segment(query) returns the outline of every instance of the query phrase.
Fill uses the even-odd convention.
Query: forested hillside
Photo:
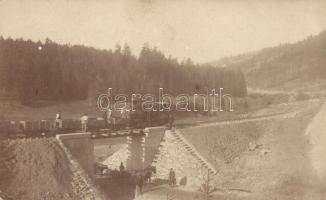
[[[38,100],[80,100],[95,96],[100,93],[105,92],[110,87],[117,93],[139,93],[152,92],[157,93],[159,87],[163,87],[165,92],[172,94],[199,92],[204,92],[208,89],[224,87],[225,91],[237,96],[241,96],[246,95],[246,85],[243,73],[239,70],[235,70],[213,67],[208,65],[202,66],[193,63],[190,59],[180,62],[173,58],[168,58],[158,50],[145,45],[142,49],[139,56],[132,55],[129,45],[119,46],[118,44],[114,50],[99,50],[89,47],[74,45],[60,45],[55,43],[48,39],[43,43],[20,39],[5,39],[0,37],[0,97],[3,99],[11,99],[23,101]]]
[[[268,48],[259,51],[233,57],[225,58],[213,64],[233,68],[241,69],[245,74],[248,85],[248,87],[255,88],[283,90],[317,91],[325,88],[326,84],[326,32],[324,31],[318,35],[309,37],[301,41],[294,44],[282,44],[276,47]]]

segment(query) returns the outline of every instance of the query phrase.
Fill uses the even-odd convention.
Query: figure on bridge
[[[112,121],[111,117],[112,113],[112,110],[108,109],[110,110],[106,110],[104,113],[104,118],[103,116],[105,124],[105,128],[109,128],[109,125],[111,125],[111,121]]]
[[[170,131],[171,130],[173,126],[173,124],[175,120],[173,114],[170,113],[168,118],[169,126]]]
[[[62,122],[61,113],[59,112],[56,113],[55,122],[55,128],[57,129],[61,129],[62,127]]]
[[[80,119],[81,121],[82,128],[82,132],[87,132],[88,118],[88,116],[86,112]]]

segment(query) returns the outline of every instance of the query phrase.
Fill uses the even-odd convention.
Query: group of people
[[[139,172],[137,172],[134,177],[135,187],[136,185],[135,192],[135,196],[138,196],[142,194],[143,192],[144,181],[145,177],[144,178],[143,173]],[[121,162],[119,167],[119,171],[122,172],[126,171],[125,170],[125,167],[123,163],[124,162]]]
[[[143,192],[143,188],[144,184],[150,184],[151,182],[151,178],[154,172],[155,174],[156,172],[156,168],[152,166],[148,166],[146,169],[141,172],[137,172],[135,178],[135,185],[136,183],[135,194],[136,196],[141,195]]]
[[[143,192],[143,187],[146,182],[147,178],[148,179],[148,183],[150,183],[150,178],[152,171],[153,170],[150,170],[145,173],[146,174],[138,173],[136,174],[135,179],[136,186],[135,191],[135,196],[138,196],[142,194]],[[168,179],[169,186],[172,187],[176,186],[176,174],[172,167],[169,172]],[[147,175],[150,175],[148,178]],[[148,172],[150,173],[147,173]]]
[[[87,132],[87,127],[89,118],[86,112],[80,119],[81,123],[81,126],[82,132]],[[55,118],[55,128],[57,129],[61,129],[62,127],[62,119],[61,112],[57,112]]]

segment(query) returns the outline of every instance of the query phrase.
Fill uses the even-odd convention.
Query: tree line
[[[246,95],[246,83],[243,73],[237,69],[218,68],[207,64],[201,65],[195,64],[189,59],[180,62],[175,58],[165,56],[162,52],[145,44],[138,56],[133,55],[129,46],[126,44],[122,46],[118,45],[112,50],[100,50],[90,47],[80,45],[58,44],[48,39],[43,42],[34,42],[30,40],[16,39],[6,38],[0,37],[0,98],[5,99],[12,99],[21,101],[46,100],[81,100],[95,97],[99,94],[107,91],[109,87],[114,89],[115,92],[127,94],[136,93],[156,93],[160,87],[164,88],[164,91],[174,95],[182,93],[205,93],[207,89],[220,88],[224,88],[224,91],[235,96],[242,96]]]

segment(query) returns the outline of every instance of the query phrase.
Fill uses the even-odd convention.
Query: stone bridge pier
[[[151,127],[145,129],[145,134],[140,136],[127,136],[127,148],[116,152],[111,156],[103,163],[109,166],[113,169],[119,169],[120,162],[124,163],[127,170],[141,170],[145,168],[150,165],[153,161],[158,152],[159,146],[164,135],[166,128],[164,127]],[[56,135],[56,138],[61,141],[63,145],[67,148],[72,156],[87,173],[90,177],[94,177],[94,165],[95,161],[94,152],[94,142],[91,136],[91,133],[73,133],[69,134]],[[126,158],[121,160],[116,158]]]

